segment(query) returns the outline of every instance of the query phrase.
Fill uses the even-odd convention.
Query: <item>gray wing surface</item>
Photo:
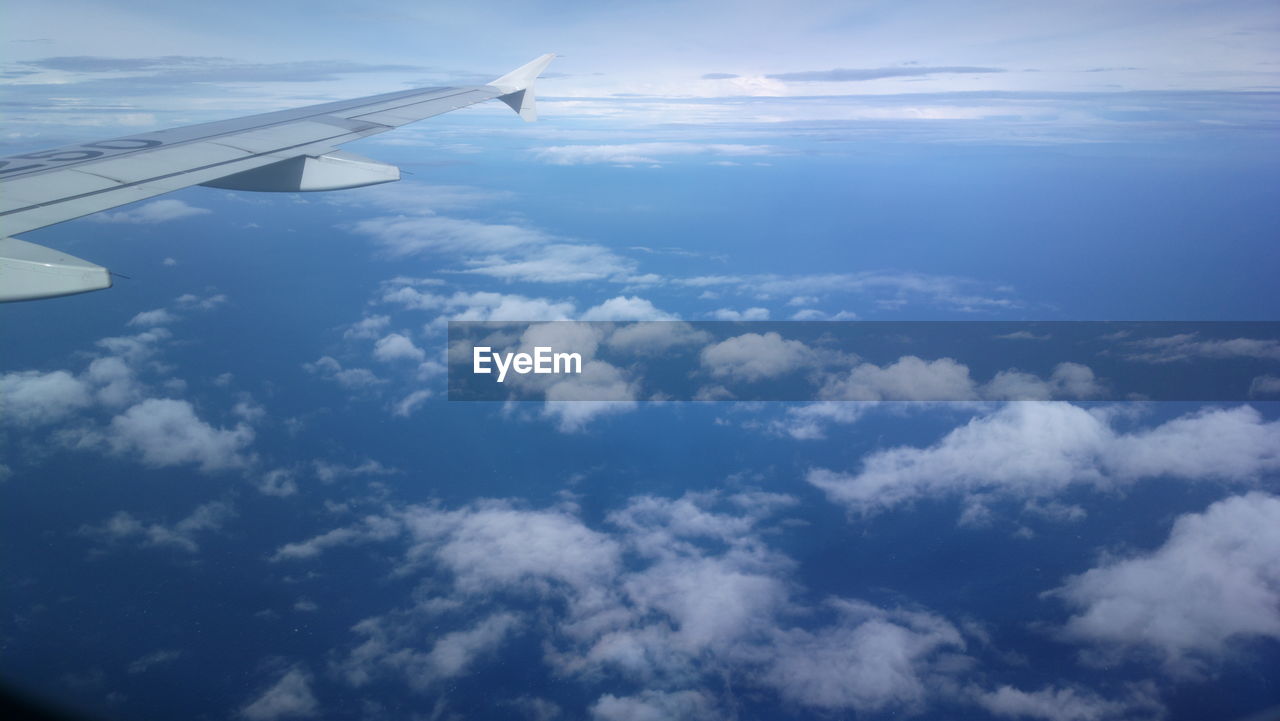
[[[337,150],[339,145],[495,98],[503,100],[527,121],[536,119],[533,82],[554,57],[549,53],[486,85],[415,89],[189,126],[14,156],[0,159],[0,301],[25,300],[77,293],[111,287],[110,273],[104,268],[46,247],[8,237],[195,185],[242,190],[290,192],[343,189],[399,180],[397,167]]]

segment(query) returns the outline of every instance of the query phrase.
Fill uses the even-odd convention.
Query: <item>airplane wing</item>
[[[486,85],[414,89],[263,114],[0,158],[0,302],[61,296],[111,287],[111,275],[104,267],[12,236],[194,185],[240,190],[291,192],[343,189],[399,180],[397,167],[337,150],[339,145],[497,97],[528,121],[537,120],[533,82],[555,56],[548,53]]]

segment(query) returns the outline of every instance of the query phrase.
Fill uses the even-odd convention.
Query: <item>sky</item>
[[[401,182],[334,193],[268,194],[193,188],[23,235],[122,273],[110,291],[0,307],[0,678],[7,687],[91,718],[304,719],[1021,719],[1051,721],[1243,718],[1280,709],[1280,349],[1274,335],[1174,333],[1144,342],[1116,336],[1114,362],[1155,378],[1175,367],[1223,377],[1246,367],[1253,381],[1222,402],[1117,401],[1102,366],[1021,367],[998,353],[974,360],[926,346],[896,358],[856,357],[818,339],[769,335],[795,321],[1276,321],[1280,11],[1268,2],[485,3],[61,3],[0,5],[1,155],[412,87],[484,83],[547,51],[560,54],[537,85],[540,121],[526,125],[502,103],[485,103],[345,146],[405,171]],[[591,349],[592,372],[570,384],[534,386],[540,401],[448,401],[448,321],[593,321],[549,326]],[[706,401],[654,397],[626,352],[655,364],[678,343],[696,350]],[[742,382],[771,390],[798,376],[824,389],[808,402],[735,401],[712,386]],[[744,321],[736,338],[651,337],[626,321]],[[921,389],[941,389],[964,401],[921,402]],[[1014,383],[1044,400],[1003,402]],[[1043,342],[1030,332],[990,344]]]

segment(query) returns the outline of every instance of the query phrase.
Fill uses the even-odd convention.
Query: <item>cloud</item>
[[[553,243],[524,248],[513,254],[499,254],[465,260],[466,272],[502,279],[549,283],[564,283],[627,277],[635,270],[635,263],[616,254],[601,245]]]
[[[799,440],[817,440],[825,438],[828,426],[834,423],[849,424],[857,421],[873,407],[875,403],[865,403],[834,401],[807,404],[786,409],[784,418],[773,422],[768,426],[771,431]]]
[[[644,164],[649,165],[659,164],[672,157],[709,155],[715,157],[756,157],[774,154],[775,149],[766,145],[678,142],[648,142],[642,143],[603,145],[572,145],[547,147],[536,152],[536,158],[557,165],[574,165],[608,163],[618,165]]]
[[[163,199],[145,203],[130,210],[111,213],[100,213],[89,217],[96,222],[153,225],[202,215],[211,214],[210,210],[192,206],[183,201],[175,199]]]
[[[143,673],[154,667],[169,664],[175,661],[182,656],[181,650],[159,650],[146,655],[130,663],[127,669],[129,674],[136,674]]]
[[[701,76],[702,79],[714,80],[727,79],[732,79],[740,77],[739,75],[730,73],[717,72],[713,73],[707,73]]]
[[[348,683],[360,687],[380,677],[398,677],[419,691],[472,666],[479,655],[492,652],[514,632],[541,636],[545,664],[558,676],[586,681],[612,677],[645,690],[629,695],[603,694],[589,709],[594,718],[715,718],[726,714],[715,689],[728,677],[745,693],[771,693],[790,704],[830,712],[919,712],[970,663],[962,654],[965,643],[958,629],[944,618],[924,610],[836,598],[814,607],[795,600],[805,593],[788,577],[796,563],[766,545],[773,517],[796,502],[784,495],[753,491],[734,494],[688,493],[676,499],[637,495],[605,517],[602,531],[586,525],[572,505],[533,510],[510,501],[479,501],[450,511],[435,504],[389,509],[379,522],[405,528],[405,548],[396,572],[431,579],[431,594],[418,594],[409,605],[363,621],[354,628],[355,641],[334,666]],[[290,556],[312,559],[325,547],[368,541],[370,519],[294,545],[317,552]],[[484,609],[478,622],[468,609]]]
[[[159,523],[144,524],[133,515],[124,511],[119,512],[99,526],[82,526],[78,533],[113,545],[126,541],[136,541],[144,547],[170,547],[190,553],[198,552],[197,536],[204,533],[216,532],[222,528],[228,520],[235,517],[235,512],[229,503],[217,501],[200,505],[187,517],[171,525]]]
[[[1216,502],[1202,513],[1179,516],[1163,546],[1148,553],[1109,559],[1100,566],[1070,579],[1052,593],[1077,611],[1062,630],[1065,638],[1116,650],[1154,653],[1173,672],[1193,671],[1204,661],[1223,657],[1253,638],[1280,639],[1280,526],[1280,498],[1257,491]]]
[[[103,438],[113,452],[120,454],[136,453],[145,465],[156,467],[197,464],[204,473],[245,466],[247,460],[241,453],[253,441],[254,433],[247,425],[240,424],[230,429],[216,428],[198,418],[190,402],[182,400],[151,398],[136,404],[112,420]]]
[[[0,375],[0,422],[10,425],[29,426],[43,425],[61,421],[80,409],[88,407],[92,402],[89,384],[65,371],[60,370],[47,373],[35,371],[19,371]]]
[[[1135,349],[1123,356],[1129,360],[1157,363],[1186,361],[1197,358],[1215,359],[1250,358],[1269,360],[1280,360],[1280,340],[1240,338],[1221,340],[1200,340],[1195,332],[1170,336],[1132,341],[1125,344]]]
[[[424,389],[411,392],[396,402],[392,408],[392,414],[397,417],[409,417],[433,395],[433,391]]]
[[[402,533],[402,526],[394,520],[368,515],[359,525],[335,529],[305,541],[285,544],[275,551],[268,559],[273,562],[314,558],[331,548],[388,540]]]
[[[287,469],[275,469],[262,475],[257,485],[259,492],[265,495],[279,497],[287,497],[296,494],[298,488],[294,473]]]
[[[357,465],[350,466],[319,460],[314,461],[312,465],[317,478],[325,483],[330,483],[343,478],[363,476],[372,476],[391,475],[398,472],[393,468],[389,468],[376,460],[368,459]]]
[[[717,309],[707,314],[716,320],[725,321],[761,321],[768,320],[770,313],[768,309],[760,307],[753,307],[742,311],[726,308]]]
[[[895,310],[913,303],[922,303],[964,312],[979,312],[1015,308],[1021,305],[1007,288],[990,288],[982,282],[966,278],[918,273],[879,271],[865,271],[857,273],[710,275],[676,279],[672,283],[693,288],[715,289],[749,295],[758,299],[802,296],[870,296],[877,305],[887,310]]]
[[[1150,687],[1144,686],[1133,687],[1127,696],[1120,700],[1108,700],[1089,690],[1048,686],[1036,692],[1027,692],[1005,685],[993,691],[977,692],[976,699],[979,706],[999,717],[1021,719],[1038,719],[1044,721],[1134,721],[1141,719],[1155,721],[1164,717],[1164,710]]]
[[[969,66],[900,66],[896,67],[866,68],[862,69],[837,69],[818,71],[801,71],[767,75],[766,77],[777,80],[805,82],[859,82],[886,78],[927,76],[941,74],[982,74],[1001,73],[1006,71],[1000,68]]]
[[[393,333],[383,337],[376,342],[373,353],[377,360],[390,363],[402,360],[407,360],[419,363],[424,361],[426,355],[424,351],[416,346],[411,339],[404,335],[397,333]]]
[[[378,338],[391,322],[389,316],[383,315],[375,315],[366,317],[348,327],[343,334],[344,339],[371,339]]]
[[[428,214],[426,215],[383,217],[359,221],[350,226],[354,232],[370,237],[392,258],[400,258],[427,253],[443,253],[455,255],[505,251],[524,246],[540,245],[551,242],[551,237],[541,231],[508,224],[493,224]]]
[[[674,321],[676,317],[655,307],[651,301],[637,296],[616,296],[586,310],[581,314],[580,319],[584,321]]]
[[[1139,479],[1164,476],[1194,480],[1210,478],[1245,483],[1280,467],[1274,448],[1280,447],[1280,422],[1265,422],[1257,411],[1249,407],[1211,409],[1172,420],[1154,428],[1127,433],[1115,432],[1104,409],[1092,412],[1071,404],[1029,401],[1009,404],[949,432],[941,441],[927,448],[901,447],[878,451],[864,458],[860,472],[848,474],[815,467],[808,472],[807,481],[826,492],[830,499],[860,513],[879,512],[920,498],[950,495],[993,494],[1025,499],[1051,496],[1073,486],[1116,487]]]
[[[128,323],[129,326],[141,326],[146,327],[162,325],[166,325],[174,322],[178,319],[165,308],[137,313]]]
[[[383,302],[400,304],[408,308],[438,312],[449,320],[476,321],[537,321],[568,320],[575,314],[573,303],[513,294],[506,294],[491,292],[458,292],[448,296],[425,293],[409,286],[400,286],[385,290],[382,297]]]
[[[1280,377],[1269,375],[1264,375],[1253,378],[1251,382],[1249,392],[1249,397],[1280,395]]]
[[[725,717],[716,707],[714,699],[704,692],[696,691],[683,691],[669,692],[646,690],[636,695],[620,697],[609,694],[602,695],[588,710],[593,721],[700,721],[704,719],[714,721]]]
[[[921,711],[928,694],[927,687],[931,660],[939,651],[964,649],[964,641],[956,627],[939,616],[925,612],[882,609],[864,602],[839,600],[832,603],[841,616],[834,628],[825,628],[817,633],[799,629],[780,634],[778,655],[765,679],[785,698],[824,710],[856,709],[859,713],[901,709],[908,713]]]
[[[800,341],[782,339],[776,331],[763,334],[749,333],[734,337],[706,347],[700,353],[701,366],[710,372],[713,377],[753,382],[785,375],[812,364],[815,358],[813,351]]]
[[[368,388],[386,382],[371,371],[364,368],[344,368],[340,362],[330,356],[323,356],[316,361],[303,364],[303,369],[307,372],[335,382],[345,388],[354,390]]]
[[[295,666],[284,673],[278,681],[241,709],[239,715],[250,721],[273,721],[277,719],[315,716],[319,711],[319,704],[311,689],[312,675],[299,666]]]
[[[914,356],[905,356],[892,364],[882,367],[870,363],[858,364],[846,377],[829,380],[819,392],[819,397],[826,400],[865,401],[894,400],[969,400],[977,398],[975,385],[966,366],[948,358],[926,361]]]

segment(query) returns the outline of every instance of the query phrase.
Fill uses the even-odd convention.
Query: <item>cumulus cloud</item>
[[[1020,498],[1047,497],[1074,485],[1111,487],[1139,479],[1162,476],[1247,482],[1280,467],[1280,422],[1265,422],[1254,408],[1211,409],[1172,420],[1154,428],[1124,434],[1113,430],[1106,410],[1092,412],[1067,403],[1024,402],[1009,404],[949,432],[941,441],[927,448],[898,447],[867,455],[857,474],[817,468],[808,471],[807,481],[825,491],[830,499],[861,513],[880,511],[927,496],[994,494]]]
[[[89,217],[96,222],[153,225],[212,213],[207,209],[192,206],[181,200],[173,199],[162,199],[149,202],[129,210],[112,213],[100,213]]]
[[[47,373],[35,371],[20,371],[0,375],[0,421],[8,425],[33,426],[55,423],[92,404],[89,384],[66,371],[59,370]]]
[[[243,423],[229,429],[215,427],[199,419],[190,401],[152,398],[139,402],[112,420],[103,438],[114,453],[137,454],[145,465],[160,467],[197,463],[202,471],[209,472],[245,466],[247,459],[241,454],[254,438],[254,431]]]
[[[1203,512],[1178,517],[1164,545],[1150,552],[1106,560],[1101,566],[1069,579],[1053,593],[1076,611],[1062,631],[1066,638],[1116,650],[1155,653],[1172,672],[1193,672],[1201,661],[1223,656],[1252,638],[1280,639],[1280,526],[1280,498],[1257,491],[1216,502]]]
[[[760,307],[753,307],[741,311],[728,308],[722,308],[710,312],[709,316],[715,320],[728,321],[759,321],[768,320],[770,313],[768,309]]]
[[[655,307],[651,301],[637,296],[616,296],[586,310],[581,314],[580,319],[584,321],[670,321],[677,320],[675,316],[662,311]]]
[[[315,716],[319,711],[319,704],[311,689],[312,675],[298,665],[286,671],[277,682],[240,710],[240,716],[251,721],[273,721],[277,719]]]
[[[393,362],[401,360],[406,360],[421,363],[425,358],[426,354],[422,349],[417,347],[409,337],[398,333],[391,333],[376,341],[373,353],[376,359],[385,362]]]
[[[968,400],[977,398],[975,385],[966,366],[949,358],[927,361],[914,356],[906,356],[892,364],[882,367],[870,363],[858,364],[846,377],[830,380],[819,392],[819,397],[826,400],[876,401],[881,400]]]
[[[714,377],[753,382],[776,377],[790,373],[812,364],[814,360],[814,352],[800,341],[785,340],[776,332],[771,331],[763,334],[749,333],[734,337],[706,347],[700,353],[700,364]]]
[[[380,521],[403,528],[406,546],[397,572],[432,578],[432,594],[419,594],[411,605],[365,620],[354,628],[355,641],[335,665],[345,680],[358,686],[389,675],[419,690],[452,676],[517,632],[543,634],[544,661],[557,675],[580,679],[618,677],[647,689],[629,696],[605,694],[588,709],[595,718],[714,718],[725,713],[721,698],[706,690],[732,677],[735,685],[770,693],[798,706],[834,712],[920,711],[958,668],[965,668],[964,640],[955,625],[928,611],[836,598],[816,608],[799,603],[790,573],[795,564],[764,542],[773,517],[796,502],[788,496],[759,492],[733,494],[689,493],[677,499],[638,495],[607,516],[602,530],[586,525],[572,505],[533,510],[509,501],[481,501],[453,510],[425,504],[387,511]],[[369,519],[298,544],[277,554],[303,561],[333,546],[369,541]],[[461,610],[484,607],[479,620]],[[439,629],[424,644],[424,628]],[[528,623],[533,603],[539,623]]]

